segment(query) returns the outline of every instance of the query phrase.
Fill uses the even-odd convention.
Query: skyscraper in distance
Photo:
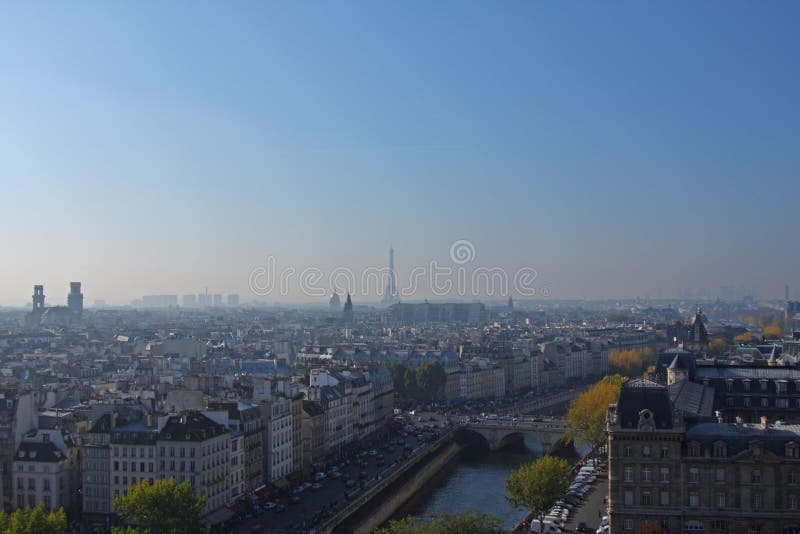
[[[394,264],[394,249],[390,245],[389,254],[389,268],[387,284],[382,300],[383,303],[388,304],[394,303],[398,301],[397,292],[397,285],[396,274]]]

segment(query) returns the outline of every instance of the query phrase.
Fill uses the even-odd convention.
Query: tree
[[[42,504],[37,507],[31,508],[19,509],[10,514],[0,511],[0,534],[49,534],[53,532],[65,532],[67,528],[67,517],[62,507],[53,512],[47,512]]]
[[[762,331],[762,337],[765,339],[779,339],[783,336],[783,331],[781,327],[776,325],[772,325],[768,326],[765,326]]]
[[[529,509],[542,525],[545,516],[556,500],[563,497],[569,487],[571,470],[570,464],[563,459],[554,456],[546,455],[531,463],[523,465],[509,475],[505,483],[505,488],[508,494],[507,499],[513,507]]]
[[[619,350],[612,352],[609,358],[610,367],[613,373],[620,374],[630,377],[637,377],[642,375],[649,366],[655,364],[655,355],[652,349],[648,348],[640,350],[633,349],[629,350]]]
[[[615,403],[618,399],[621,385],[626,379],[618,375],[610,375],[605,377],[572,401],[568,409],[567,418],[568,429],[564,439],[568,440],[577,439],[582,442],[597,447],[606,441],[606,415],[609,404]]]
[[[750,342],[756,338],[757,338],[757,335],[751,332],[745,332],[734,337],[734,341],[741,343],[746,343]]]
[[[718,357],[723,355],[730,349],[730,345],[726,339],[722,338],[714,338],[709,342],[708,351],[710,356]]]
[[[376,530],[376,534],[460,534],[464,533],[487,534],[499,534],[507,532],[504,528],[500,519],[487,514],[467,511],[456,514],[444,514],[438,517],[430,516],[424,519],[416,516],[408,516],[402,519],[390,521],[387,527]]]
[[[404,386],[405,394],[410,397],[416,397],[418,392],[416,377],[416,371],[412,368],[406,368],[404,375]]]
[[[207,531],[207,526],[201,521],[200,516],[206,500],[205,496],[197,498],[191,485],[188,481],[177,484],[174,478],[158,480],[152,485],[145,479],[137,485],[132,485],[127,495],[114,498],[114,506],[118,514],[123,520],[135,523],[139,527],[136,531],[153,534],[188,534]]]
[[[400,364],[392,362],[386,365],[386,366],[389,371],[392,378],[394,388],[400,396],[405,396],[405,376],[406,368]]]
[[[447,379],[445,371],[442,365],[438,362],[430,361],[432,362],[426,362],[420,365],[416,372],[416,381],[417,387],[421,395],[427,400],[431,400],[436,398],[444,388]]]

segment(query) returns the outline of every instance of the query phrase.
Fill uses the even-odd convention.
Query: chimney
[[[768,418],[765,416],[761,416],[761,429],[763,430],[767,430],[768,428]]]

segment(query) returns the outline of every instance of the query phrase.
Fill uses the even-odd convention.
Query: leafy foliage
[[[10,514],[0,511],[0,534],[49,534],[55,532],[65,532],[67,528],[67,519],[63,507],[54,512],[47,512],[43,505],[33,508],[19,509]]]
[[[745,332],[734,337],[734,341],[742,343],[747,343],[752,341],[758,337],[756,334],[749,332]]]
[[[762,331],[762,337],[765,339],[779,339],[783,336],[783,331],[781,327],[776,325],[772,325],[768,326],[765,326]]]
[[[545,455],[534,462],[520,467],[509,475],[505,483],[509,503],[516,508],[523,508],[531,510],[536,518],[542,521],[547,512],[558,499],[563,497],[569,487],[571,470],[570,464],[563,459],[548,455]]]
[[[619,396],[620,386],[627,379],[619,375],[608,375],[598,382],[571,402],[566,416],[568,427],[565,439],[570,440],[576,438],[582,442],[597,446],[605,442],[606,438],[606,417],[608,405],[616,402]]]
[[[646,371],[649,366],[654,365],[656,360],[654,351],[648,347],[641,350],[632,349],[630,350],[618,350],[611,353],[609,357],[609,361],[612,372],[620,375],[631,377],[639,377]]]
[[[114,533],[129,532],[159,534],[188,534],[207,531],[207,526],[203,524],[200,518],[201,512],[206,500],[205,496],[197,498],[189,481],[177,484],[173,477],[167,480],[157,480],[152,486],[146,479],[137,485],[130,487],[128,495],[114,498],[114,506],[118,514],[123,520],[135,523],[139,528],[130,530],[118,530]]]
[[[414,516],[409,516],[399,520],[392,520],[386,528],[378,529],[375,534],[461,534],[465,533],[486,534],[498,534],[506,532],[500,519],[486,514],[468,511],[456,514],[444,514],[438,517],[429,516],[427,519]]]
[[[426,400],[432,400],[438,398],[443,391],[446,381],[446,374],[442,365],[438,362],[425,362],[416,369],[393,363],[386,365],[392,377],[395,389],[401,397],[410,398],[420,398]]]

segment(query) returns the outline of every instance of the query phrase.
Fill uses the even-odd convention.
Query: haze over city
[[[244,302],[256,298],[248,284],[250,273],[274,256],[278,267],[360,270],[387,265],[389,246],[394,246],[400,286],[416,266],[450,263],[450,246],[467,239],[476,250],[472,266],[536,269],[536,287],[555,299],[677,296],[687,287],[715,298],[723,285],[747,288],[766,298],[783,298],[785,285],[800,288],[795,197],[800,159],[800,90],[798,4],[733,2],[608,3],[463,3],[261,3],[257,4],[151,3],[7,3],[0,18],[0,153],[6,250],[0,268],[0,305],[26,306],[33,284],[45,284],[49,303],[65,303],[67,282],[81,279],[87,299],[123,305],[147,293],[240,293]],[[263,297],[268,301],[318,301],[295,288],[285,295]],[[411,300],[436,296],[422,287]]]

